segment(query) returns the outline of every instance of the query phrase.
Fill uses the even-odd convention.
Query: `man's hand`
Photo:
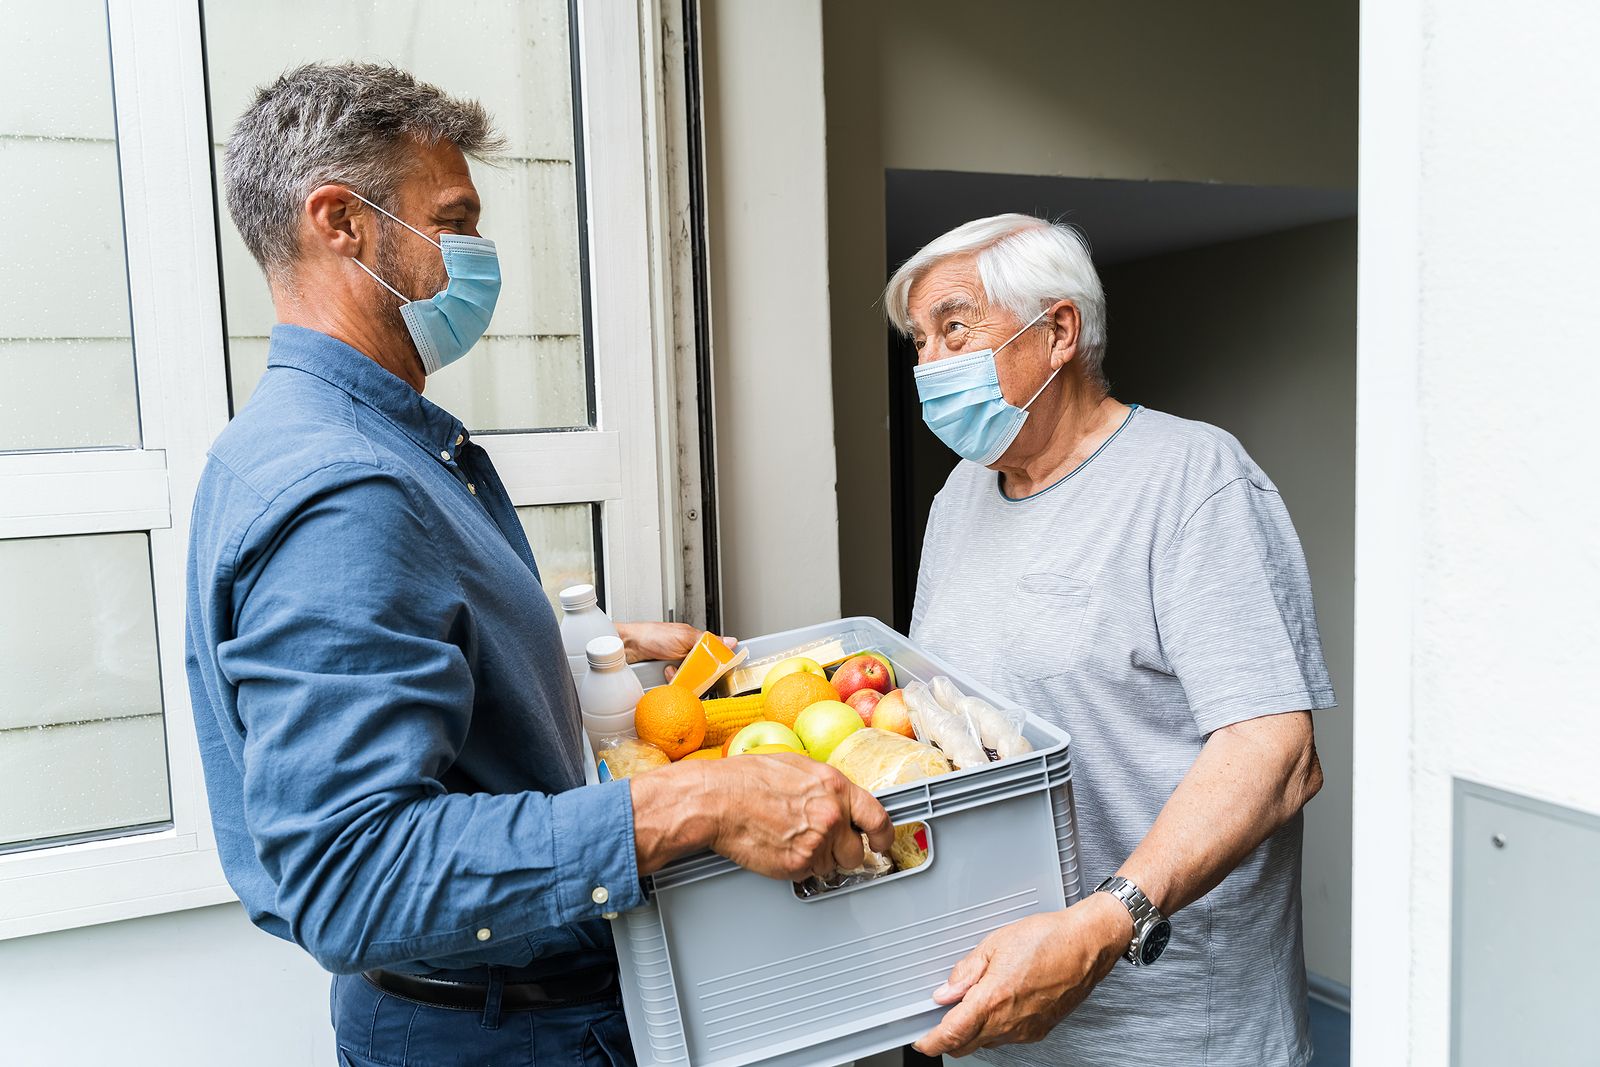
[[[873,848],[887,853],[895,836],[888,816],[877,800],[832,768],[804,756],[778,754],[680,763],[631,778],[639,874],[650,874],[676,857],[708,847],[743,867],[772,878],[793,881],[860,865],[863,859],[860,834],[865,831]]]
[[[953,969],[947,983],[932,994],[939,1004],[955,1004],[941,1023],[917,1042],[914,1048],[925,1055],[967,1056],[981,1048],[1039,1041],[1086,997],[1108,973],[1131,942],[1134,927],[1125,907],[1106,893],[1094,893],[1066,910],[1022,919],[991,934]]]
[[[619,635],[623,641],[627,662],[632,663],[655,660],[664,661],[674,665],[666,670],[669,682],[675,671],[675,665],[689,653],[704,631],[685,623],[653,622],[624,622],[616,624]],[[736,647],[737,641],[731,638],[722,639],[731,648]]]

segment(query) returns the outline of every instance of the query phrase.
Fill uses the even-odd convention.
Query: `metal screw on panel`
[[[687,520],[693,522],[698,520],[698,513],[697,509],[688,509],[686,516]]]
[[[1503,849],[1506,845],[1506,837],[1502,834],[1496,833],[1491,838],[1491,842],[1494,847],[1498,849]]]

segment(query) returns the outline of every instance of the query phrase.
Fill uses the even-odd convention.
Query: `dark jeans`
[[[337,1040],[340,1067],[535,1067],[636,1067],[620,1000],[614,997],[596,1002],[515,1012],[489,1012],[438,1007],[384,992],[360,975],[335,976],[331,993],[331,1012]]]

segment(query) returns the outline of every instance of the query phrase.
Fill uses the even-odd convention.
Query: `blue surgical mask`
[[[486,238],[444,233],[436,243],[431,237],[356,192],[355,196],[441,250],[448,281],[445,289],[427,300],[412,301],[359,261],[355,263],[403,302],[400,311],[427,373],[432,374],[462,357],[481,337],[489,324],[502,283],[495,243]]]
[[[1061,370],[1058,366],[1029,401],[1020,408],[1007,402],[1002,392],[994,356],[1045,316],[1048,307],[999,347],[944,359],[917,367],[914,372],[924,420],[941,441],[962,457],[985,467],[998,460],[1017,437],[1028,416],[1028,409]]]

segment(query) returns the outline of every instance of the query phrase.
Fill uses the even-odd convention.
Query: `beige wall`
[[[838,617],[840,600],[828,298],[821,16],[818,0],[711,0],[701,6],[715,415],[724,631],[750,636]]]
[[[1023,0],[977,7],[961,0],[824,0],[822,7],[826,67],[829,263],[843,610],[891,618],[891,598],[887,386],[879,293],[885,278],[883,171],[898,168],[1136,179],[1171,179],[1350,188],[1355,182],[1356,4],[1343,0],[1282,4],[1259,0],[1216,6],[1164,0],[1127,4]]]
[[[1117,397],[1217,425],[1234,434],[1279,487],[1303,544],[1312,578],[1324,653],[1341,707],[1316,716],[1317,741],[1327,780],[1323,791],[1306,810],[1303,895],[1308,968],[1347,986],[1350,979],[1350,875],[1354,505],[1355,371],[1355,223],[1346,220],[1114,266],[1103,273],[1116,307],[1106,367]]]

